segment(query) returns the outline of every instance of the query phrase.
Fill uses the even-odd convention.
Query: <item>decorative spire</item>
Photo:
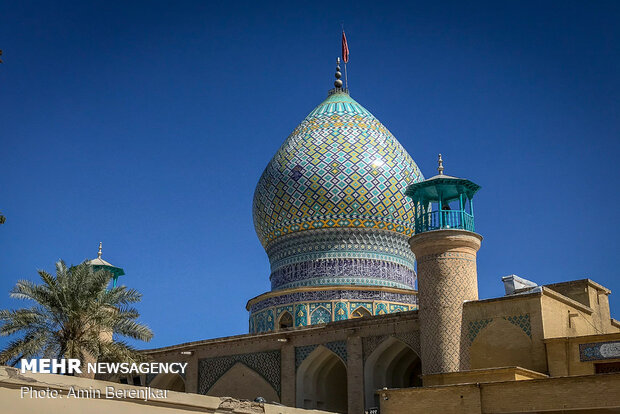
[[[340,57],[338,57],[337,60],[337,64],[335,76],[336,80],[334,82],[334,86],[337,88],[342,88],[343,83],[341,79],[342,75],[340,71]]]
[[[439,175],[443,175],[444,168],[443,165],[442,155],[440,154],[438,154],[438,171]]]
[[[102,242],[100,242],[99,244],[98,255],[99,260],[102,256]]]

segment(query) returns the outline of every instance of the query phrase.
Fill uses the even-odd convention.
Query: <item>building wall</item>
[[[383,388],[412,387],[420,384],[400,382],[386,373],[395,373],[397,364],[405,364],[412,369],[420,369],[420,324],[417,310],[265,333],[215,339],[147,351],[155,360],[171,362],[189,361],[188,372],[184,379],[186,392],[251,399],[260,396],[290,406],[334,404],[334,411],[347,411],[351,414],[360,414],[384,401],[374,392]],[[525,375],[515,374],[513,380],[539,378],[547,374],[555,376],[593,374],[597,363],[620,362],[620,357],[616,359],[582,361],[584,345],[599,342],[609,343],[604,354],[620,346],[620,332],[595,337],[597,330],[618,330],[618,325],[609,317],[607,295],[592,296],[592,290],[583,295],[574,285],[564,290],[576,300],[544,286],[528,294],[521,294],[492,299],[466,302],[463,306],[462,335],[469,369],[480,370],[491,368],[517,366],[533,371]],[[465,386],[459,388],[431,387],[426,395],[413,388],[416,404],[407,398],[393,407],[414,407],[418,411],[428,403],[451,412],[484,412],[484,400],[476,400],[476,388]],[[476,376],[477,382],[506,380],[495,370],[479,379],[480,372],[457,373],[460,377],[440,376],[432,385],[471,381]],[[333,371],[340,373],[334,378],[324,372],[339,366],[346,370],[346,377],[340,368]],[[336,401],[327,401],[324,386],[337,391],[330,394]],[[316,388],[302,391],[309,381],[317,383]],[[401,369],[401,373],[414,373],[417,380],[419,372]],[[440,397],[439,388],[446,392],[447,397]],[[587,300],[594,308],[584,305]],[[333,382],[336,377],[340,387]],[[572,339],[562,342],[567,336]],[[600,352],[593,348],[589,352]]]
[[[620,364],[620,333],[612,333],[610,334],[581,336],[569,338],[552,338],[545,341],[547,349],[547,356],[550,375],[555,376],[586,375],[596,374],[597,364],[600,368],[612,364]]]
[[[544,287],[546,295],[543,304],[545,315],[544,325],[545,329],[545,338],[560,337],[617,332],[618,328],[612,324],[608,298],[610,291],[589,279],[574,281],[549,285]],[[553,295],[554,291],[560,295]]]
[[[428,414],[462,413],[466,414],[535,413],[564,413],[568,407],[578,413],[606,414],[620,409],[620,374],[596,375],[500,382],[467,384],[380,391],[381,399],[381,414],[392,414],[423,413]]]
[[[466,355],[463,359],[469,361],[469,365],[465,365],[464,369],[477,369],[510,366],[517,366],[543,373],[547,371],[545,349],[543,341],[544,333],[542,322],[541,305],[541,294],[535,294],[513,296],[465,303],[463,314],[463,327],[462,340],[464,344],[463,350]]]
[[[387,345],[399,344],[398,352],[392,358],[402,358],[404,352],[409,355],[408,363],[415,367],[415,360],[419,361],[419,327],[417,310],[393,314],[335,322],[326,324],[277,332],[224,338],[187,344],[147,351],[156,361],[175,362],[182,359],[190,362],[186,378],[186,391],[209,395],[253,399],[258,396],[290,406],[298,405],[300,377],[321,378],[320,384],[329,383],[331,377],[321,372],[315,373],[307,369],[307,365],[326,364],[342,364],[346,370],[346,384],[342,384],[341,390],[346,388],[346,393],[343,397],[346,409],[351,414],[362,414],[374,400],[374,388],[365,391],[365,370],[374,378],[382,378],[382,373],[375,370],[389,369],[392,356],[389,352],[383,353]],[[378,383],[377,388],[392,386],[393,380],[388,378],[386,384]],[[365,402],[365,392],[370,392],[369,404]],[[308,360],[316,357],[312,364],[303,364]],[[403,372],[402,377],[409,376],[409,372]]]
[[[557,344],[545,343],[548,338],[563,338],[617,332],[617,327],[610,317],[608,298],[609,291],[589,280],[584,280],[541,287],[529,294],[520,294],[485,300],[464,303],[462,340],[465,344],[464,351],[469,362],[464,369],[477,369],[510,366],[518,366],[538,372],[551,374],[568,372],[566,365],[566,352],[560,351]],[[552,359],[556,365],[551,369],[548,364],[548,350],[553,354]],[[594,373],[593,369],[581,369],[580,374]],[[559,358],[564,358],[564,368],[559,368]],[[565,295],[553,290],[552,286],[567,294]],[[576,355],[573,349],[572,359]]]

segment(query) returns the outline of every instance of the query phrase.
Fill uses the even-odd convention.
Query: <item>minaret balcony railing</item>
[[[474,232],[474,216],[463,210],[438,210],[420,214],[415,221],[415,230],[416,234],[433,230],[448,229],[460,229]]]

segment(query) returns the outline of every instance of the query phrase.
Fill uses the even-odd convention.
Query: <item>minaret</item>
[[[482,236],[474,232],[473,196],[481,188],[469,180],[443,175],[443,161],[439,153],[438,166],[439,174],[427,180],[407,186],[406,194],[416,203],[415,234],[409,241],[410,246],[416,257],[417,264],[422,370],[424,375],[428,374],[458,371],[464,367],[461,357],[461,332],[463,305],[464,301],[478,299],[476,256],[481,244]]]
[[[90,260],[89,264],[93,266],[94,270],[98,270],[101,269],[109,271],[113,276],[113,287],[117,287],[117,281],[119,276],[125,275],[124,270],[121,268],[114,266],[106,261],[102,259],[102,241],[99,244],[98,254],[97,258]]]

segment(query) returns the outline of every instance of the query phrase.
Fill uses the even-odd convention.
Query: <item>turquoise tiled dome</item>
[[[368,111],[343,91],[331,94],[305,118],[286,140],[266,167],[259,181],[254,194],[253,213],[255,228],[261,243],[266,247],[278,237],[300,231],[323,228],[358,228],[387,230],[411,236],[414,217],[414,206],[403,194],[407,185],[423,180],[421,172],[411,157],[391,133]]]
[[[370,315],[376,315],[417,309],[415,258],[408,245],[408,239],[413,233],[414,205],[404,194],[407,185],[423,180],[422,174],[410,156],[388,130],[371,114],[341,89],[331,91],[328,97],[307,116],[286,140],[266,167],[258,183],[254,197],[253,214],[256,231],[269,257],[271,291],[250,300],[247,306],[250,316],[250,333],[278,330],[284,325],[298,327]]]

